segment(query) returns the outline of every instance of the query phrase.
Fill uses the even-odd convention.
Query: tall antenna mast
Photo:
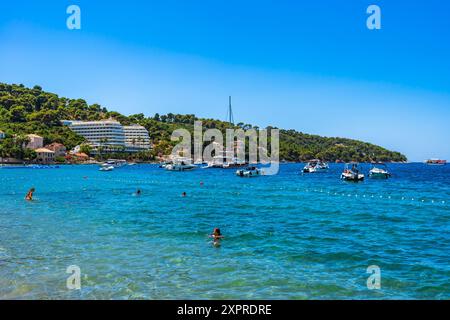
[[[229,106],[227,116],[227,121],[234,125],[234,118],[232,110],[231,97],[230,95],[229,98]]]

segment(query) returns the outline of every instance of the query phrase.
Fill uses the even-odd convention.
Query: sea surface
[[[190,172],[169,172],[152,165],[127,166],[110,172],[99,172],[97,166],[63,166],[57,169],[0,169],[0,299],[450,299],[450,166],[430,166],[419,164],[389,164],[393,177],[388,180],[367,180],[361,183],[341,182],[339,177],[344,165],[333,163],[327,173],[301,175],[302,164],[282,164],[278,175],[253,178],[241,178],[234,175],[234,170],[201,169]],[[66,285],[68,266],[77,265],[81,271],[81,290],[69,290]],[[381,274],[381,289],[369,289],[367,268],[372,265],[379,266]],[[207,235],[217,226],[225,237],[219,247],[214,247]],[[36,188],[34,201],[26,202],[23,197],[31,186]],[[137,189],[143,190],[139,197],[134,194]]]

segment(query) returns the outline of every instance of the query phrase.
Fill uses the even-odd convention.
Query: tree
[[[88,144],[81,144],[80,147],[80,151],[81,153],[85,153],[86,155],[90,156],[91,150],[92,152],[92,147]]]
[[[145,117],[143,113],[138,113],[140,114],[136,114],[129,116],[130,120],[135,122],[139,122],[143,120],[144,120]]]
[[[27,156],[33,155],[25,147],[29,140],[28,136],[22,135],[17,135],[13,137],[8,137],[0,141],[0,157],[4,158],[5,157],[13,157],[19,159],[23,159]]]
[[[30,121],[39,121],[43,123],[48,126],[56,126],[60,125],[58,111],[54,110],[40,110],[42,111],[34,112],[28,115],[27,119]]]
[[[201,120],[205,128],[216,128],[223,132],[228,128],[259,129],[249,124],[245,124],[241,122],[234,126],[227,122],[213,119],[196,118],[194,114],[173,114],[161,115],[157,113],[151,117],[145,117],[142,113],[130,116],[126,116],[116,112],[110,112],[104,107],[97,104],[89,105],[82,99],[69,99],[44,91],[38,86],[30,88],[20,85],[0,83],[0,129],[9,133],[10,136],[34,133],[41,135],[46,143],[56,141],[62,143],[70,149],[87,141],[67,127],[61,125],[60,120],[99,120],[111,117],[125,125],[133,123],[138,123],[146,128],[156,151],[151,150],[152,155],[163,154],[169,154],[173,145],[170,141],[170,136],[175,129],[184,128],[192,133],[194,120]],[[356,140],[334,137],[324,137],[307,134],[293,130],[280,130],[280,155],[282,159],[298,161],[300,159],[308,160],[313,157],[319,157],[329,161],[342,160],[353,160],[368,161],[372,160],[397,161],[406,161],[406,157],[400,153],[391,151],[376,145]],[[14,139],[3,139],[0,143],[3,155],[14,156],[23,156],[24,152],[21,143],[15,143]],[[105,142],[105,148],[99,148],[100,153],[108,146]],[[139,139],[133,143],[139,144],[143,142]]]
[[[31,149],[25,148],[23,152],[22,160],[23,159],[29,161],[31,161],[37,158],[37,155],[35,151]]]
[[[9,155],[7,150],[5,146],[1,143],[0,144],[0,163],[4,162],[3,161],[3,158],[10,156]]]
[[[64,157],[58,156],[55,158],[55,162],[60,163],[65,163],[66,161],[66,159]]]
[[[26,120],[26,110],[24,106],[15,106],[11,108],[9,112],[10,116],[10,121],[15,122],[25,122]]]

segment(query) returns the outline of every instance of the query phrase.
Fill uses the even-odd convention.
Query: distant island
[[[216,128],[225,133],[225,128],[260,129],[250,124],[238,123],[234,125],[228,122],[219,120],[198,118],[192,114],[181,115],[169,113],[165,115],[156,114],[151,117],[146,117],[143,113],[126,116],[114,111],[110,111],[98,104],[89,105],[84,99],[68,99],[53,93],[45,92],[39,85],[29,89],[23,85],[0,83],[0,158],[12,157],[19,159],[32,160],[35,156],[32,151],[23,147],[26,140],[26,135],[35,134],[43,138],[45,144],[58,143],[62,144],[69,150],[81,144],[83,153],[89,153],[89,147],[85,139],[62,124],[61,120],[72,120],[93,121],[107,119],[114,119],[124,125],[140,124],[148,130],[152,146],[150,150],[137,153],[132,155],[123,153],[108,156],[124,158],[131,157],[136,160],[147,161],[155,160],[161,155],[169,155],[174,143],[169,140],[174,129],[183,128],[192,131],[195,120],[202,121],[205,128]],[[406,156],[398,152],[388,150],[382,147],[369,143],[351,139],[334,137],[325,137],[307,134],[293,130],[280,129],[280,161],[307,161],[314,158],[332,162],[347,162],[351,161],[366,162],[407,162]]]

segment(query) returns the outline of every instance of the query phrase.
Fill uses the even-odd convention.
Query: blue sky
[[[233,96],[235,120],[262,126],[270,125],[328,136],[342,136],[371,142],[405,153],[411,161],[419,161],[431,157],[450,158],[450,58],[450,3],[436,0],[397,1],[300,1],[200,0],[166,1],[29,1],[17,0],[0,3],[0,81],[10,83],[39,84],[46,90],[71,98],[84,98],[90,103],[97,103],[126,114],[142,112],[147,115],[158,113],[194,113],[199,116],[225,119],[229,94]],[[382,30],[371,31],[366,28],[366,8],[371,4],[380,5],[382,12]],[[68,30],[66,26],[66,7],[75,3],[81,7],[82,30]]]

